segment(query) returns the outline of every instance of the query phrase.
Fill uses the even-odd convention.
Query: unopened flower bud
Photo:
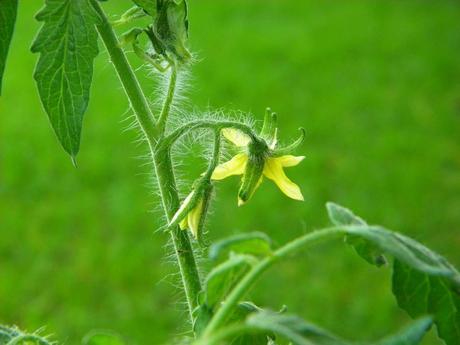
[[[239,190],[238,197],[238,204],[242,205],[250,199],[262,181],[262,176],[264,169],[265,160],[267,155],[268,149],[264,142],[260,141],[261,142],[251,142],[248,146],[248,158],[242,180],[241,186]]]

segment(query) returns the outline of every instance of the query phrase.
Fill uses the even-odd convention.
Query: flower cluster
[[[303,141],[304,131],[299,139],[289,147],[278,148],[276,120],[276,114],[267,109],[263,127],[258,135],[251,136],[237,128],[230,127],[221,129],[222,136],[237,148],[238,153],[226,162],[217,165],[208,179],[204,178],[198,180],[198,185],[185,199],[169,224],[178,222],[181,229],[190,229],[195,238],[199,237],[209,201],[211,181],[222,180],[230,176],[242,175],[238,196],[238,206],[244,205],[251,198],[265,177],[273,181],[285,195],[295,200],[303,201],[304,199],[299,186],[290,180],[284,172],[284,168],[296,166],[306,157],[289,154]]]

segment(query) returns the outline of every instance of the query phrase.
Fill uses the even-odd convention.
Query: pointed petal
[[[249,144],[251,140],[249,136],[238,130],[233,128],[224,128],[222,131],[223,136],[235,145],[239,147],[243,147],[248,145]]]
[[[198,203],[196,207],[190,211],[187,217],[188,225],[189,228],[195,238],[197,238],[203,209],[203,199],[201,199]]]
[[[276,158],[267,158],[264,168],[264,175],[268,178],[275,182],[282,192],[292,199],[299,200],[303,201],[304,199],[299,187],[288,178],[285,174],[282,166],[280,161]]]
[[[189,204],[195,192],[195,190],[194,190],[186,197],[181,205],[174,215],[169,224],[171,224],[177,221],[178,217],[182,215],[180,214],[184,212],[183,211]]]
[[[218,165],[214,171],[211,177],[212,180],[221,180],[229,176],[236,175],[240,175],[244,173],[246,164],[248,159],[248,155],[244,153],[240,153],[235,155],[232,159],[224,163]]]
[[[283,167],[292,167],[297,165],[306,158],[304,157],[306,156],[298,156],[288,155],[284,155],[284,156],[273,158],[271,159],[276,159],[281,165]]]

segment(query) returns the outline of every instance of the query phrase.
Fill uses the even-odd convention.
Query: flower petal
[[[303,201],[304,199],[299,187],[294,183],[285,175],[282,164],[282,160],[279,158],[267,158],[264,168],[264,175],[268,178],[275,182],[282,192],[292,199],[299,200]]]
[[[229,176],[236,175],[240,175],[244,173],[246,164],[248,159],[248,155],[244,153],[240,153],[235,155],[232,159],[224,163],[218,165],[215,169],[211,177],[212,180],[221,180]]]
[[[203,209],[203,199],[201,199],[198,203],[196,207],[189,212],[187,218],[188,226],[194,237],[197,238]]]
[[[186,217],[181,220],[183,221],[180,221],[179,226],[181,230],[186,230],[188,227],[188,218],[186,215]]]
[[[284,155],[284,156],[273,158],[274,159],[278,160],[282,167],[292,167],[297,165],[306,158],[304,157],[306,156],[298,156],[288,155]]]
[[[171,224],[177,221],[177,219],[181,214],[183,211],[189,204],[195,192],[195,190],[191,190],[193,191],[186,197],[181,205],[174,215],[169,224]],[[185,219],[184,217],[183,219]]]
[[[230,141],[235,145],[239,147],[243,147],[248,145],[251,141],[250,137],[239,130],[232,128],[224,128],[222,131],[223,136]]]

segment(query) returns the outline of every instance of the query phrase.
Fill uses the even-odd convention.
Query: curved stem
[[[205,120],[198,120],[187,123],[181,127],[175,130],[163,139],[163,145],[171,147],[179,138],[191,131],[206,128],[210,128],[219,131],[224,128],[234,128],[239,130],[249,136],[254,142],[259,140],[256,134],[252,128],[246,124],[234,121],[227,121]]]
[[[203,333],[203,337],[210,337],[212,333],[225,323],[236,305],[242,299],[249,289],[260,276],[264,272],[273,264],[279,260],[297,251],[302,247],[307,246],[311,246],[325,240],[342,236],[346,231],[344,227],[332,227],[312,232],[298,238],[292,241],[275,251],[272,256],[267,257],[254,266],[236,286],[228,296],[223,304],[213,317]]]
[[[151,145],[156,141],[157,136],[154,117],[151,111],[147,100],[132,69],[129,64],[123,51],[120,47],[119,42],[106,15],[97,0],[90,0],[93,6],[100,18],[100,23],[96,26],[99,33],[109,54],[127,97],[143,132]]]
[[[177,64],[173,61],[171,65],[171,72],[169,84],[165,100],[164,101],[161,113],[156,126],[159,133],[162,135],[164,134],[168,116],[170,112],[175,91],[177,80]]]
[[[221,135],[219,130],[215,130],[214,135],[214,148],[212,157],[208,167],[204,175],[205,178],[209,180],[211,176],[219,162],[221,143]]]
[[[6,345],[14,345],[28,343],[28,342],[37,344],[42,345],[50,345],[51,343],[44,339],[38,336],[30,334],[26,334],[24,335],[20,335],[10,340]]]

